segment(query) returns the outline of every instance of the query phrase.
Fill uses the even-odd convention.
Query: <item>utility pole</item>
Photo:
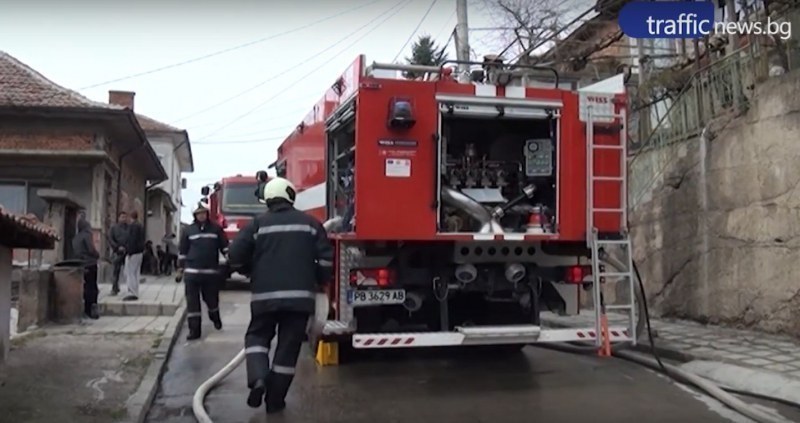
[[[455,39],[457,60],[462,61],[469,61],[470,57],[468,30],[467,0],[456,0],[456,13],[457,17],[456,34]],[[458,78],[459,82],[467,82],[470,80],[469,75],[469,64],[458,64]]]

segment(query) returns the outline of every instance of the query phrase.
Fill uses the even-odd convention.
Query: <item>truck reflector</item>
[[[566,273],[564,278],[566,282],[574,284],[578,284],[583,283],[584,279],[592,274],[592,270],[591,266],[587,265],[574,265],[566,268]]]

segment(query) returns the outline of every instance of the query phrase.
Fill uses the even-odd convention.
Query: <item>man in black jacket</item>
[[[97,307],[98,293],[97,277],[98,273],[98,267],[97,262],[100,256],[94,244],[93,236],[90,225],[83,216],[77,221],[78,231],[72,241],[73,253],[76,259],[83,261],[84,271],[84,286],[83,290],[84,302],[84,314],[88,317],[95,319],[99,318]]]
[[[201,337],[201,308],[200,299],[201,295],[208,309],[209,318],[218,330],[222,328],[222,324],[219,309],[219,291],[221,283],[219,268],[219,254],[227,252],[228,242],[222,228],[208,219],[208,210],[201,203],[193,212],[195,220],[182,234],[179,247],[179,265],[184,276],[185,292],[187,303],[187,321],[189,329],[187,340],[194,340]]]
[[[285,397],[292,382],[296,364],[308,321],[315,308],[315,293],[332,275],[333,249],[321,224],[312,217],[293,208],[296,192],[292,184],[284,178],[274,178],[265,185],[263,197],[270,211],[257,217],[237,235],[230,248],[229,261],[234,268],[244,268],[250,271],[252,295],[251,300],[251,319],[245,339],[247,376],[250,392],[247,402],[253,408],[259,407],[265,398],[267,414],[277,412],[285,408]],[[268,353],[277,328],[278,341],[271,368]]]
[[[112,253],[113,267],[112,295],[117,295],[119,292],[119,282],[121,273],[124,280],[125,274],[121,272],[123,270],[126,256],[126,247],[128,231],[128,218],[126,212],[120,212],[118,218],[118,222],[109,230],[108,243]]]
[[[141,276],[141,270],[143,255],[145,247],[145,235],[143,226],[138,220],[138,212],[134,210],[130,214],[130,221],[128,227],[128,235],[126,241],[126,247],[125,272],[128,294],[123,299],[123,301],[130,301],[138,299],[139,289],[139,284]]]

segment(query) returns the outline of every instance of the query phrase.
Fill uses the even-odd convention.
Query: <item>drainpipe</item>
[[[121,211],[120,209],[121,197],[121,187],[123,164],[123,160],[125,157],[141,148],[143,146],[139,146],[127,151],[120,156],[117,163],[118,167],[117,189],[116,204],[116,215],[118,216]]]

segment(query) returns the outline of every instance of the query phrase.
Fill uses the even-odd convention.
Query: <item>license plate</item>
[[[405,290],[401,289],[395,289],[391,290],[351,290],[348,294],[348,302],[355,306],[393,304],[402,304],[405,300]]]

